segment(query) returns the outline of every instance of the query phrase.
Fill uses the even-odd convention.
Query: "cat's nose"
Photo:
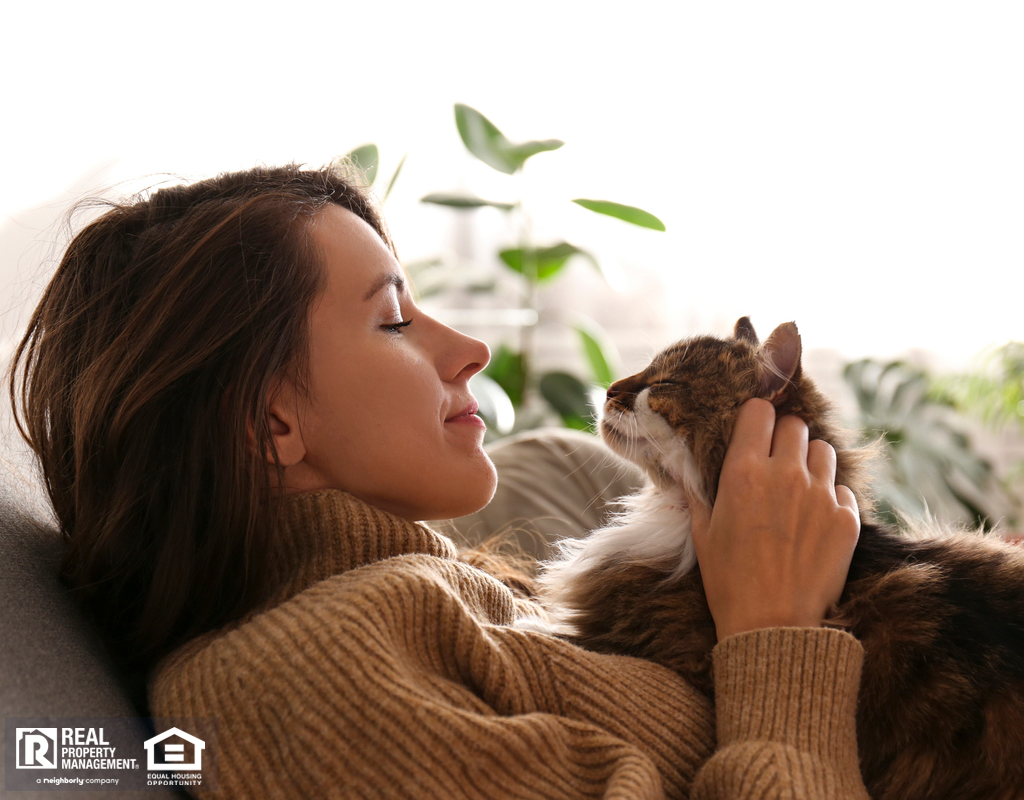
[[[612,401],[628,410],[632,408],[637,393],[630,388],[625,381],[620,380],[612,384],[608,389],[606,395],[608,401]]]

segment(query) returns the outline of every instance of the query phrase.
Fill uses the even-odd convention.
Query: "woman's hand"
[[[751,399],[741,407],[725,459],[713,512],[699,504],[692,504],[693,537],[707,598],[720,641],[730,635],[760,628],[784,626],[818,627],[842,592],[861,526],[856,498],[846,486],[835,486],[836,454],[832,446],[822,440],[808,441],[807,424],[792,415],[776,419],[774,407],[766,400]]]

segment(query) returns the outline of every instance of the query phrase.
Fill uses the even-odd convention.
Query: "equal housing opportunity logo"
[[[202,770],[202,751],[206,746],[204,741],[174,726],[166,731],[145,741],[144,746],[147,752],[147,768],[155,771]],[[192,751],[191,758],[186,758],[186,750],[190,746]]]
[[[5,789],[9,791],[27,790],[116,788],[121,789],[141,789],[166,787],[216,789],[217,723],[210,719],[149,720],[141,718],[5,718]]]

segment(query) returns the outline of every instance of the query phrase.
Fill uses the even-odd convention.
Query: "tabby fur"
[[[870,795],[878,800],[1011,800],[1024,797],[1024,549],[990,536],[960,532],[911,537],[887,528],[872,518],[868,477],[869,450],[854,448],[833,421],[830,403],[801,371],[801,341],[794,323],[781,324],[762,345],[746,316],[737,322],[733,338],[697,337],[673,345],[657,356],[648,368],[609,387],[599,431],[610,448],[646,471],[650,486],[625,502],[624,511],[607,527],[582,540],[563,541],[561,557],[545,565],[540,579],[541,593],[553,615],[555,631],[592,650],[635,656],[662,663],[713,696],[711,652],[717,640],[690,538],[689,499],[711,505],[738,407],[756,395],[773,401],[779,415],[794,414],[808,423],[810,437],[831,442],[837,453],[837,483],[850,487],[860,502],[863,524],[844,592],[828,623],[855,634],[866,650],[856,719],[861,770]]]

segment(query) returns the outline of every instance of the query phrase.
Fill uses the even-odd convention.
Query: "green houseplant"
[[[1024,342],[1011,342],[981,354],[978,367],[975,371],[936,378],[932,383],[931,395],[938,401],[948,403],[959,410],[976,417],[995,430],[1013,427],[1024,433]]]
[[[500,425],[504,432],[545,422],[553,416],[567,426],[584,430],[592,426],[591,398],[593,386],[605,388],[613,381],[615,353],[600,327],[580,314],[566,310],[540,307],[538,288],[562,276],[571,259],[583,259],[604,275],[599,259],[590,250],[564,240],[535,242],[531,233],[534,227],[530,211],[522,200],[491,200],[466,192],[445,191],[426,194],[420,202],[447,207],[461,214],[488,207],[511,216],[518,240],[498,249],[496,261],[518,288],[517,306],[522,313],[516,342],[503,341],[495,350],[479,387],[490,403],[511,408],[518,418],[513,427]],[[512,143],[492,122],[470,106],[459,104],[454,107],[457,130],[468,152],[498,172],[511,177],[522,172],[528,160],[541,153],[557,150],[564,144],[555,138]],[[589,374],[581,376],[565,370],[551,370],[540,373],[535,369],[535,331],[538,320],[564,325],[574,329]],[[650,230],[665,231],[665,226],[657,217],[642,209],[606,200],[577,197],[571,201],[580,208]],[[478,280],[477,289],[494,286]],[[498,390],[503,397],[493,397]]]
[[[923,370],[901,361],[885,362],[866,359],[846,365],[844,376],[857,401],[860,428],[866,440],[878,442],[884,458],[877,486],[879,515],[898,526],[902,516],[919,517],[928,512],[943,520],[989,527],[1013,514],[1016,504],[1011,492],[996,473],[991,463],[976,453],[967,434],[962,431],[953,406],[946,397],[934,391],[932,378]]]

